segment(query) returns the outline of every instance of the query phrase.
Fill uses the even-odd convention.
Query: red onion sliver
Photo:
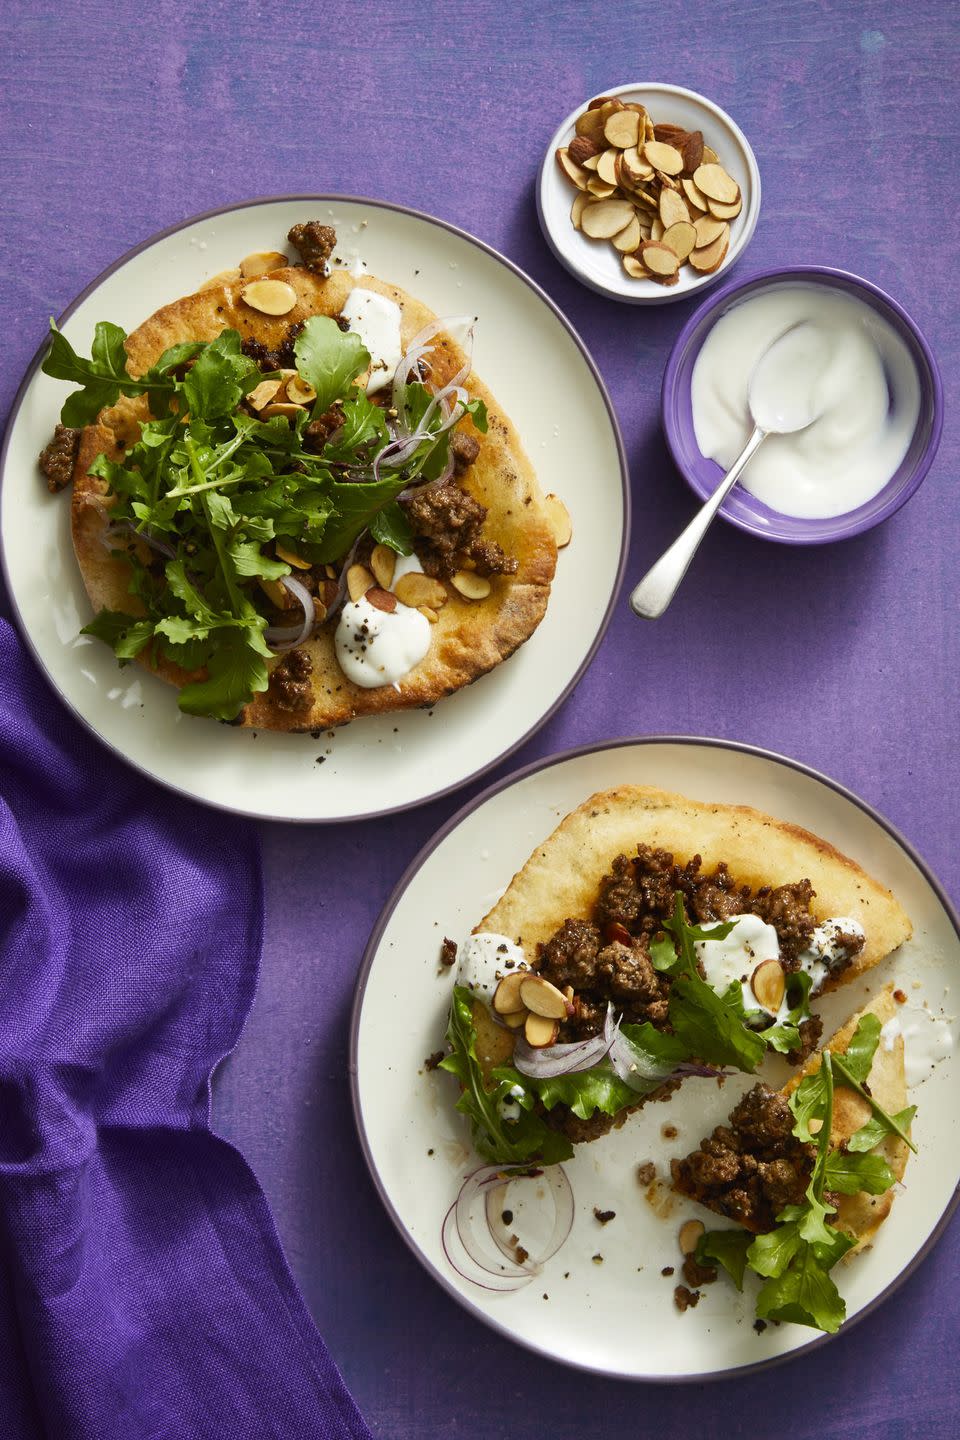
[[[601,1034],[581,1041],[542,1048],[530,1047],[522,1036],[515,1041],[512,1062],[518,1071],[534,1079],[545,1079],[592,1069],[607,1056],[614,1038]]]
[[[482,1167],[467,1176],[454,1203],[448,1211],[443,1224],[442,1239],[444,1252],[453,1269],[465,1279],[488,1290],[507,1292],[517,1290],[534,1278],[565,1241],[573,1225],[574,1207],[572,1189],[562,1166],[528,1170],[492,1165]],[[525,1179],[542,1180],[550,1191],[554,1205],[554,1222],[550,1237],[538,1256],[519,1261],[502,1224],[501,1214],[497,1210],[498,1199],[510,1183]],[[484,1220],[500,1255],[494,1256],[478,1241],[471,1213],[473,1203],[479,1195],[484,1195]],[[455,1240],[482,1278],[468,1272],[464,1261],[455,1255]]]
[[[299,628],[289,627],[268,627],[265,633],[266,642],[278,652],[293,648],[305,642],[312,633],[315,625],[315,614],[312,596],[303,583],[289,574],[281,582],[299,601],[303,610],[303,623]]]

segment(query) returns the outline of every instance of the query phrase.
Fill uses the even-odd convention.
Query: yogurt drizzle
[[[364,597],[344,605],[334,638],[337,661],[347,678],[362,688],[375,688],[389,684],[398,689],[400,680],[417,666],[428,652],[431,641],[431,624],[419,611],[398,601],[395,610],[389,613],[375,607]],[[391,591],[405,574],[423,571],[415,551],[409,556],[397,556]]]

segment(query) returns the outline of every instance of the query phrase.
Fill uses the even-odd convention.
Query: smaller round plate
[[[501,761],[545,721],[577,683],[606,628],[622,575],[629,518],[626,462],[616,419],[600,376],[580,339],[546,295],[511,262],[463,231],[419,212],[381,202],[334,196],[297,196],[253,201],[193,218],[143,243],[105,272],[66,310],[61,328],[81,353],[88,353],[95,322],[108,318],[130,331],[158,308],[254,251],[282,245],[291,224],[316,216],[337,227],[340,256],[364,260],[372,273],[406,288],[440,315],[476,314],[475,366],[516,426],[545,492],[558,493],[572,515],[573,541],[560,556],[547,614],[534,635],[508,661],[429,711],[415,710],[367,718],[323,735],[288,735],[234,728],[185,716],[178,710],[175,691],[136,664],[121,670],[108,648],[78,633],[92,614],[71,546],[68,495],[49,496],[36,465],[69,387],[38,372],[44,343],[15,401],[0,463],[0,534],[5,575],[22,631],[56,692],[81,720],[116,753],[165,786],[227,810],[286,821],[325,822],[380,815],[414,806],[458,787]]]
[[[673,85],[637,81],[601,93],[645,106],[653,122],[679,124],[689,130],[702,130],[705,142],[716,150],[720,162],[740,187],[743,200],[742,212],[732,221],[729,250],[719,269],[713,274],[700,274],[688,264],[681,267],[677,284],[667,288],[651,280],[637,280],[625,274],[622,259],[610,241],[592,240],[573,226],[570,215],[572,203],[578,192],[559,168],[555,152],[573,139],[575,122],[587,104],[586,100],[566,117],[549,142],[540,171],[536,193],[538,215],[545,238],[557,259],[580,281],[597,292],[622,302],[637,305],[662,305],[694,296],[726,275],[748,246],[757,224],[761,199],[760,173],[752,148],[740,128],[718,105],[693,91]]]
[[[493,905],[514,874],[561,819],[594,792],[626,783],[655,785],[707,801],[750,805],[822,835],[892,889],[914,922],[914,937],[885,963],[818,1003],[828,1036],[889,980],[937,1012],[960,991],[960,923],[931,873],[882,817],[833,782],[781,756],[721,741],[657,737],[617,742],[543,760],[489,789],[458,813],[415,859],[389,901],[371,937],[358,984],[352,1024],[350,1072],[355,1115],[370,1174],[400,1235],[435,1280],[472,1314],[514,1341],[568,1365],[624,1378],[675,1382],[750,1370],[827,1343],[829,1338],[795,1323],[753,1331],[755,1289],[740,1295],[724,1276],[703,1290],[697,1310],[678,1314],[664,1267],[681,1265],[677,1234],[682,1221],[708,1213],[669,1191],[669,1160],[686,1154],[727,1115],[754,1077],[733,1074],[721,1088],[712,1080],[689,1079],[667,1104],[650,1105],[607,1136],[585,1145],[565,1165],[577,1206],[570,1236],[532,1284],[509,1294],[487,1292],[461,1278],[445,1260],[441,1225],[466,1173],[478,1167],[466,1119],[455,1111],[456,1081],[447,1072],[426,1070],[423,1058],[442,1048],[452,985],[451,971],[438,966],[441,938],[462,940]],[[913,1132],[920,1151],[910,1159],[901,1191],[873,1246],[835,1274],[849,1317],[840,1334],[892,1292],[930,1249],[960,1199],[960,1115],[955,1098],[960,1058],[956,1049],[910,1097],[919,1106]],[[652,1159],[660,1176],[651,1198],[637,1182],[637,1165]],[[772,1084],[781,1085],[790,1071],[775,1059],[763,1067]],[[593,1208],[615,1211],[615,1220],[600,1227]]]

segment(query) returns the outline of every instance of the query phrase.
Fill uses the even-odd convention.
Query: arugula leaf
[[[572,1145],[564,1136],[546,1126],[540,1118],[529,1111],[532,1101],[527,1092],[527,1077],[519,1077],[515,1080],[495,1077],[493,1088],[486,1088],[476,1050],[476,1033],[472,1016],[473,995],[464,987],[455,985],[446,1037],[452,1053],[441,1062],[440,1067],[457,1077],[463,1087],[456,1108],[470,1118],[474,1146],[483,1158],[493,1163],[512,1164],[535,1159],[547,1165],[569,1159],[573,1152]],[[506,1121],[500,1117],[499,1106],[516,1083],[523,1093],[521,1116],[517,1121]]]
[[[263,655],[251,647],[249,634],[227,629],[207,663],[208,679],[189,683],[179,692],[179,707],[184,713],[210,716],[228,721],[234,720],[252,695],[266,690],[269,678]]]
[[[875,1115],[849,1138],[847,1145],[847,1152],[863,1152],[871,1150],[888,1134],[898,1132],[888,1124],[887,1119]],[[909,1106],[890,1117],[896,1127],[903,1131],[909,1131],[917,1106]]]
[[[818,1259],[812,1247],[804,1246],[798,1250],[788,1266],[775,1277],[767,1280],[757,1298],[756,1313],[760,1318],[804,1324],[834,1334],[846,1318],[846,1305],[828,1271]]]
[[[776,1021],[759,1032],[761,1037],[770,1048],[780,1053],[786,1053],[801,1046],[800,1023],[809,1016],[809,996],[812,985],[812,976],[802,971],[786,976],[788,996],[797,996],[786,1017],[781,1021]]]
[[[404,471],[381,480],[362,483],[348,483],[332,482],[328,489],[328,495],[333,505],[333,511],[313,552],[313,558],[321,562],[330,562],[342,557],[362,532],[371,525],[380,509],[396,498],[406,486]]]
[[[154,626],[152,621],[123,613],[101,609],[91,622],[82,628],[80,633],[99,639],[111,647],[121,663],[134,659],[143,649],[153,636]]]
[[[405,513],[396,501],[390,501],[374,515],[370,523],[370,531],[376,541],[388,546],[401,555],[409,555],[413,549],[413,534],[411,525]]]
[[[236,407],[244,394],[258,383],[262,377],[256,362],[242,354],[240,334],[233,330],[225,330],[215,339],[203,347],[183,382],[183,391],[192,422],[202,419],[208,421],[229,415]]]
[[[544,1079],[534,1079],[506,1066],[496,1068],[495,1077],[511,1084],[519,1084],[533,1091],[549,1111],[559,1104],[564,1104],[581,1119],[589,1119],[597,1110],[612,1117],[628,1106],[637,1103],[640,1096],[621,1080],[609,1066],[599,1065],[588,1070]]]
[[[371,358],[359,336],[351,332],[342,332],[336,322],[328,317],[316,317],[309,318],[295,341],[294,350],[297,370],[304,381],[313,387],[317,395],[313,411],[314,418],[327,411],[334,401],[343,397],[354,379],[370,366]]]
[[[682,975],[675,980],[670,992],[669,1017],[675,1034],[688,1047],[688,1053],[716,1065],[730,1065],[752,1074],[764,1057],[767,1047],[761,1036],[746,1025],[741,986],[735,981],[721,997],[697,975]]]
[[[77,427],[89,424],[103,407],[114,404],[121,393],[135,393],[137,388],[126,371],[125,332],[109,322],[100,322],[96,325],[90,360],[80,357],[51,317],[50,323],[51,337],[50,348],[40,369],[49,376],[79,384],[83,389],[70,395],[61,409],[61,421],[66,425]]]
[[[880,1038],[881,1024],[877,1016],[871,1013],[862,1016],[850,1041],[842,1055],[834,1056],[834,1062],[841,1060],[844,1070],[857,1081],[863,1082],[869,1074]]]
[[[825,1189],[845,1194],[855,1194],[862,1191],[874,1195],[885,1193],[895,1182],[895,1175],[882,1156],[868,1153],[846,1153],[842,1151],[835,1151],[828,1156],[825,1166]]]
[[[370,401],[363,390],[355,388],[341,403],[344,418],[342,427],[336,431],[324,447],[323,458],[329,461],[348,462],[355,459],[355,452],[362,448],[379,450],[389,441],[390,437],[383,409]]]
[[[706,1232],[699,1239],[695,1253],[697,1263],[704,1266],[718,1264],[730,1275],[738,1290],[742,1291],[748,1251],[753,1237],[741,1228]]]
[[[787,1223],[778,1224],[774,1229],[756,1236],[747,1248],[746,1257],[751,1268],[761,1277],[777,1277],[782,1275],[802,1244],[797,1222],[793,1220]]]
[[[279,561],[263,555],[260,544],[254,540],[242,542],[238,540],[228,545],[228,552],[236,572],[240,576],[258,576],[266,579],[277,580],[291,573],[291,566],[285,562]]]

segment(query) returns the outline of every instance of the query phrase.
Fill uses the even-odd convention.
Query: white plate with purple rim
[[[265,198],[199,216],[146,240],[99,277],[60,317],[66,336],[86,354],[96,321],[110,319],[130,331],[153,311],[256,250],[282,248],[290,225],[314,216],[338,227],[340,256],[408,289],[440,315],[476,314],[475,366],[515,424],[545,490],[559,494],[572,514],[574,540],[561,556],[546,617],[530,640],[493,672],[428,711],[417,710],[364,719],[319,737],[242,730],[181,715],[172,689],[135,664],[121,670],[107,647],[78,634],[92,612],[75,563],[69,533],[69,498],[49,496],[35,464],[70,386],[39,373],[39,351],[15,400],[1,461],[0,530],[5,576],[22,632],[58,696],[105,744],[157,782],[227,811],[287,821],[325,822],[387,814],[436,798],[484,773],[524,742],[554,711],[579,680],[606,628],[622,576],[629,519],[626,460],[616,420],[600,376],[580,339],[546,295],[512,263],[465,232],[416,211],[371,200],[325,196]],[[37,315],[38,337],[47,318]]]
[[[454,1110],[457,1081],[443,1071],[426,1071],[423,1059],[442,1047],[453,977],[437,964],[441,938],[462,939],[491,907],[522,863],[563,817],[595,791],[626,783],[653,784],[708,801],[748,804],[809,829],[839,847],[894,891],[912,918],[915,936],[883,964],[818,1005],[828,1035],[890,980],[906,991],[907,1002],[948,1020],[954,1048],[910,1094],[918,1109],[913,1132],[920,1152],[910,1158],[902,1188],[874,1246],[834,1272],[849,1313],[840,1335],[888,1296],[930,1250],[960,1200],[960,1117],[954,1100],[958,1081],[957,1020],[944,1009],[960,986],[960,921],[936,880],[910,846],[877,812],[826,777],[784,757],[723,741],[654,737],[590,747],[537,762],[487,790],[461,810],[412,862],[374,928],[358,983],[351,1030],[351,1086],[359,1134],[373,1181],[401,1237],[435,1280],[473,1315],[512,1340],[562,1363],[618,1378],[681,1381],[751,1371],[827,1343],[828,1337],[794,1323],[754,1330],[754,1288],[740,1295],[723,1275],[703,1291],[698,1307],[681,1315],[674,1306],[673,1289],[680,1277],[679,1227],[688,1218],[710,1219],[706,1211],[668,1191],[669,1159],[688,1153],[729,1111],[754,1078],[688,1079],[668,1104],[651,1104],[613,1133],[584,1146],[564,1168],[574,1200],[566,1239],[529,1284],[487,1291],[451,1265],[448,1253],[470,1272],[443,1221],[465,1177],[480,1164],[470,1147],[468,1121]],[[511,1210],[511,1225],[534,1257],[554,1225],[554,1189],[527,1180],[496,1200]],[[652,1159],[658,1168],[653,1205],[637,1179],[637,1165]],[[776,1059],[760,1072],[776,1085],[791,1072]],[[491,1253],[490,1237],[475,1211],[476,1241]],[[606,1226],[597,1222],[593,1208],[616,1213]]]

